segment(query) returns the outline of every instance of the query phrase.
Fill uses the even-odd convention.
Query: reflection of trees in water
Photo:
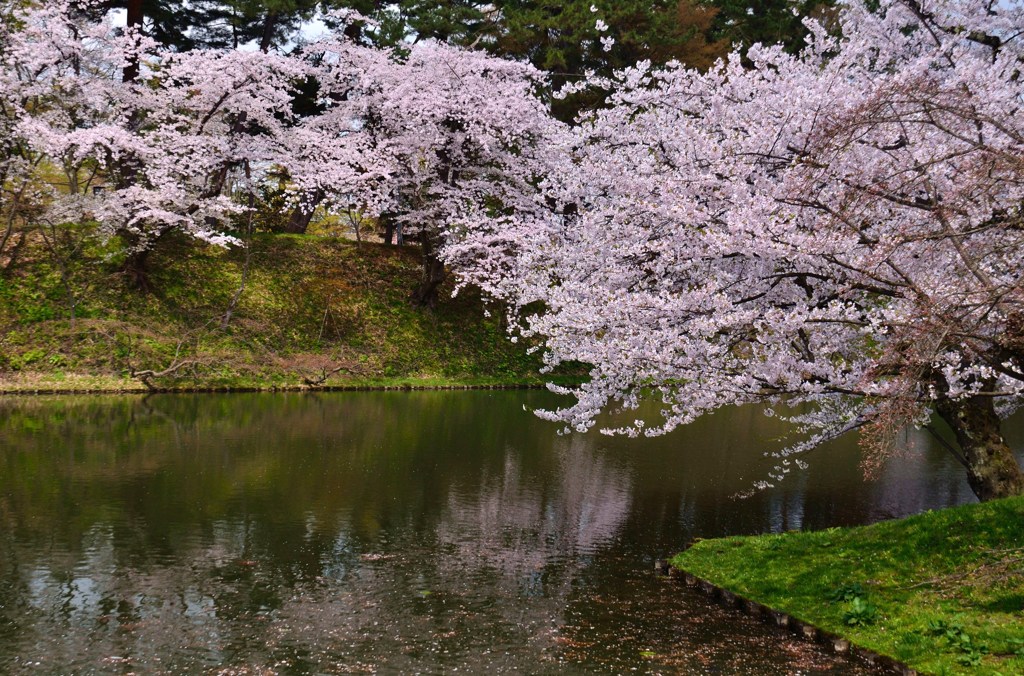
[[[194,542],[182,561],[156,561],[138,567],[121,563],[114,533],[97,527],[83,539],[83,553],[73,562],[59,559],[26,567],[19,595],[4,599],[18,607],[20,631],[0,642],[0,672],[14,667],[10,657],[37,662],[39,672],[54,673],[70,669],[123,671],[131,667],[150,673],[182,673],[222,665],[270,666],[295,658],[275,617],[296,589],[284,584],[273,569],[245,556],[246,524],[219,524],[210,542]],[[314,636],[315,615],[310,615],[301,629]],[[372,621],[372,612],[360,616],[360,622]],[[331,619],[331,632],[338,623],[339,616]]]
[[[763,477],[775,459],[763,457],[762,453],[785,445],[786,424],[777,418],[766,418],[755,406],[720,411],[660,439],[601,439],[604,456],[624,459],[634,479],[631,511],[623,530],[633,542],[648,543],[650,558],[669,555],[695,538],[860,524],[973,500],[962,470],[926,431],[908,430],[908,453],[887,463],[875,481],[865,481],[860,465],[861,454],[856,435],[850,435],[818,448],[806,457],[811,466],[804,472],[795,472],[781,484],[741,500],[732,497],[749,488],[752,480]],[[1010,441],[1024,451],[1024,415],[1007,422]]]
[[[448,499],[447,512],[438,527],[438,538],[445,556],[442,564],[455,571],[467,564],[484,567],[497,572],[499,579],[526,594],[553,595],[551,582],[556,581],[556,588],[571,582],[573,568],[605,542],[616,535],[629,513],[631,489],[629,477],[595,452],[592,437],[575,436],[557,441],[554,450],[557,466],[543,476],[533,475],[521,466],[519,449],[508,449],[501,471],[484,477],[479,490],[471,494],[452,494]],[[542,573],[551,569],[561,570],[555,579]],[[544,582],[543,590],[536,589],[537,582]]]
[[[889,461],[875,483],[870,487],[872,520],[887,519],[957,504],[975,502],[976,498],[964,479],[962,468],[931,434],[924,429],[912,429],[903,430],[901,442],[906,451]],[[1022,418],[1006,422],[1008,441],[1019,428]],[[947,443],[953,442],[952,434],[940,427],[936,433],[945,435]],[[1017,453],[1024,459],[1024,453]]]
[[[437,393],[357,393],[332,396],[233,396],[18,400],[0,400],[0,494],[3,498],[3,518],[26,535],[67,537],[64,546],[73,547],[90,523],[144,519],[152,530],[170,522],[201,523],[267,509],[283,519],[305,519],[308,512],[327,528],[340,511],[351,510],[353,527],[372,540],[382,527],[415,520],[439,509],[430,506],[454,484],[474,481],[479,463],[500,462],[500,449],[507,439],[530,435],[505,406],[481,406],[479,398]],[[467,455],[461,447],[467,438],[482,451]],[[520,419],[530,417],[516,404]],[[492,450],[489,436],[500,446]]]
[[[53,409],[34,401],[0,423],[0,462],[15,471],[0,476],[0,491],[11,528],[0,535],[4,586],[9,592],[0,623],[17,630],[0,630],[1,655],[43,655],[51,666],[82,659],[130,656],[152,668],[161,655],[167,667],[191,662],[271,664],[272,659],[298,660],[306,649],[339,667],[394,653],[409,661],[438,650],[462,654],[468,634],[482,657],[493,640],[526,649],[531,634],[522,604],[501,585],[466,586],[462,566],[437,544],[462,496],[478,496],[481,481],[520,486],[513,493],[538,497],[522,514],[526,529],[539,534],[529,548],[588,547],[608,529],[609,508],[587,494],[620,495],[615,511],[625,511],[628,487],[609,480],[578,445],[553,455],[523,420],[521,399],[513,406],[481,406],[480,398],[398,395],[293,399],[212,397],[206,409],[190,398],[119,399],[105,408],[92,400],[60,400]],[[526,612],[539,622],[560,604]],[[505,471],[514,456],[515,472]]]

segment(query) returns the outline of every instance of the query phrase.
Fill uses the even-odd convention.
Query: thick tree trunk
[[[137,290],[148,293],[154,290],[152,279],[150,274],[151,268],[150,256],[165,238],[175,232],[174,227],[164,227],[157,232],[147,240],[143,240],[133,233],[123,230],[118,232],[127,251],[126,256],[121,266],[121,271],[128,286]]]
[[[128,0],[126,7],[127,11],[127,27],[141,29],[144,21],[143,0]],[[125,82],[133,81],[139,74],[139,63],[137,57],[131,57],[122,72],[122,80]]]
[[[963,460],[967,470],[969,484],[979,500],[983,501],[1024,494],[1024,473],[1001,433],[999,419],[995,412],[992,397],[973,397],[959,401],[941,400],[937,406],[937,411],[954,432],[963,454]]]
[[[301,206],[297,206],[291,213],[287,222],[284,227],[283,231],[288,234],[305,234],[307,231],[314,213],[312,209],[307,210]]]
[[[150,252],[149,248],[144,250],[134,251],[127,255],[122,266],[122,271],[129,286],[137,290],[148,293],[152,290],[152,283],[149,275],[148,258]]]
[[[433,235],[424,233],[422,241],[422,276],[421,283],[412,296],[414,302],[418,305],[432,308],[436,306],[438,299],[438,289],[445,280],[446,274],[444,263],[438,259],[437,254],[439,243]]]
[[[276,28],[278,17],[276,11],[269,11],[265,18],[259,48],[260,52],[267,53],[273,44],[274,32]]]
[[[324,196],[322,191],[317,190],[312,196],[308,203],[301,203],[296,206],[291,213],[287,222],[284,227],[284,232],[290,234],[305,234],[315,213],[318,204],[323,200]]]

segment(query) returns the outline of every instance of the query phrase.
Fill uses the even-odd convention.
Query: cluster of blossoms
[[[874,7],[855,1],[844,6],[837,26],[808,23],[811,39],[798,57],[772,46],[758,46],[703,73],[673,65],[657,70],[645,63],[595,84],[611,92],[609,107],[580,122],[543,187],[557,207],[548,219],[519,219],[513,231],[477,229],[449,250],[467,278],[507,301],[523,335],[543,337],[549,366],[572,360],[593,364],[589,383],[562,391],[575,396],[575,405],[541,414],[584,430],[613,402],[629,410],[653,394],[662,402],[660,420],[607,431],[633,435],[662,433],[722,406],[765,400],[814,407],[798,419],[811,437],[781,454],[791,457],[832,436],[863,426],[868,447],[884,455],[906,424],[925,424],[934,409],[950,424],[960,441],[972,486],[982,497],[1024,490],[1024,476],[1000,437],[994,402],[1005,412],[1019,406],[1024,388],[1024,77],[1024,13],[1020,2],[887,0]],[[779,473],[794,464],[784,457]]]
[[[172,51],[129,29],[117,29],[107,20],[92,23],[79,11],[78,2],[64,0],[30,8],[10,19],[8,43],[0,54],[0,86],[6,163],[42,168],[63,178],[35,187],[49,191],[47,219],[66,223],[90,218],[142,255],[164,235],[180,231],[214,244],[233,244],[232,225],[262,181],[286,175],[295,203],[373,218],[390,213],[411,231],[421,231],[440,248],[445,228],[467,222],[462,213],[481,203],[513,203],[533,170],[518,158],[558,126],[534,93],[542,79],[532,67],[429,41],[399,52],[376,49],[345,37],[344,24],[334,33],[290,55],[232,50]],[[314,83],[313,101],[297,107],[301,87]]]

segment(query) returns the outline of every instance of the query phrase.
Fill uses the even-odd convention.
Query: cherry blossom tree
[[[378,49],[348,36],[350,23],[369,21],[351,10],[332,16],[335,34],[290,55],[229,50],[172,51],[150,40],[133,25],[121,31],[81,10],[82,3],[66,0],[23,12],[3,67],[9,124],[40,164],[60,168],[66,184],[50,186],[48,221],[98,220],[108,234],[117,234],[128,247],[125,271],[137,287],[147,286],[147,256],[161,239],[178,231],[220,245],[235,241],[227,232],[231,217],[243,211],[254,184],[270,176],[287,177],[296,213],[307,220],[315,206],[366,217],[388,217],[423,244],[424,280],[414,300],[432,306],[446,274],[438,256],[450,228],[471,228],[477,220],[507,219],[524,207],[515,200],[538,197],[535,185],[544,170],[535,153],[559,129],[536,94],[544,78],[533,67],[426,40],[401,50]],[[307,88],[307,108],[296,115],[294,95],[299,86]]]
[[[559,164],[550,166],[546,191],[554,207],[546,218],[526,218],[503,230],[473,229],[447,251],[464,276],[507,301],[523,335],[543,337],[549,367],[571,359],[593,364],[589,383],[561,391],[575,396],[575,405],[541,414],[585,430],[609,404],[632,410],[651,393],[661,400],[661,415],[607,432],[658,435],[720,407],[751,402],[812,407],[793,417],[808,436],[780,453],[776,481],[823,440],[863,427],[868,469],[899,446],[899,432],[909,424],[928,426],[934,412],[952,428],[971,487],[982,500],[1024,492],[1024,474],[1000,432],[1000,418],[1021,404],[1024,387],[1024,112],[1024,10],[1019,0],[884,0],[876,6],[853,0],[844,6],[835,35],[811,21],[808,45],[797,57],[771,46],[757,46],[703,73],[676,66],[654,70],[642,64],[599,86],[612,88],[611,107],[582,122]]]
[[[36,159],[29,150],[26,140],[19,132],[15,115],[16,99],[10,96],[6,82],[0,81],[5,86],[0,86],[0,266],[0,270],[8,270],[15,260],[19,243],[23,243],[26,235],[25,216],[31,212],[37,190],[33,183],[34,168]],[[6,22],[0,22],[0,45],[7,45],[11,31]],[[5,50],[0,46],[0,58]],[[5,76],[0,71],[0,79]]]
[[[253,167],[274,160],[281,153],[278,142],[290,115],[290,83],[306,74],[306,64],[283,56],[214,50],[177,53],[164,50],[131,28],[119,32],[106,20],[90,21],[74,2],[56,2],[27,10],[19,18],[23,25],[12,33],[2,69],[5,119],[22,141],[17,150],[33,164],[58,171],[64,180],[49,185],[49,220],[57,223],[95,219],[108,235],[119,235],[127,247],[125,271],[136,286],[147,286],[146,258],[155,244],[172,232],[182,232],[210,243],[225,244],[235,241],[225,230],[231,216],[245,208],[232,197],[229,186],[248,191]],[[135,79],[122,77],[130,64]]]
[[[413,299],[419,304],[433,306],[446,273],[440,257],[450,234],[490,223],[495,228],[529,211],[540,196],[535,184],[546,170],[549,142],[566,128],[552,118],[535,92],[543,78],[534,67],[431,41],[418,42],[402,54],[370,48],[351,41],[340,31],[338,37],[307,47],[306,52],[318,55],[317,78],[327,109],[294,128],[289,171],[298,194],[323,196],[330,208],[343,212],[352,208],[369,217],[388,217],[423,246],[423,280]]]

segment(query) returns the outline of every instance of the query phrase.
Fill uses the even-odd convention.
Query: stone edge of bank
[[[781,628],[808,642],[824,646],[837,655],[852,656],[882,673],[904,676],[918,676],[919,672],[896,659],[856,645],[844,637],[821,629],[814,625],[750,599],[676,567],[663,560],[658,560],[655,564],[656,573],[673,581],[702,592],[724,608],[741,612],[764,623]]]

